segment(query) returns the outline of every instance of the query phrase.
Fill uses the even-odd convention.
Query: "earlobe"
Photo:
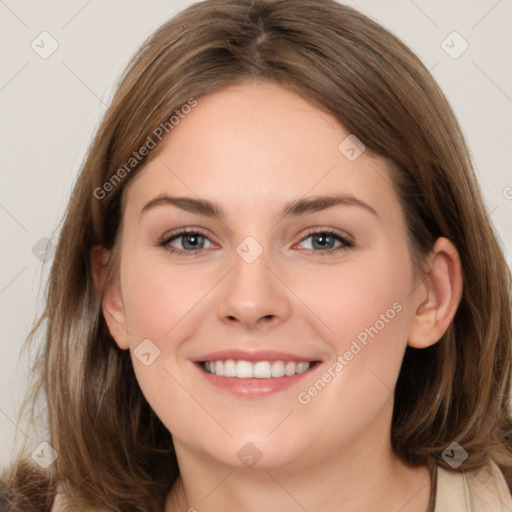
[[[90,258],[93,276],[96,288],[101,299],[102,309],[105,320],[110,333],[119,347],[122,349],[129,349],[126,322],[119,284],[116,279],[109,276],[107,271],[112,252],[105,249],[99,246],[94,246],[90,253]]]
[[[442,237],[436,241],[429,259],[429,268],[415,294],[416,299],[414,304],[415,310],[408,338],[408,345],[415,348],[425,348],[434,344],[439,341],[448,328],[456,313],[462,294],[462,276],[460,258],[454,244],[447,239]]]

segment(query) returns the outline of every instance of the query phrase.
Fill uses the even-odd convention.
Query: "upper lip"
[[[208,353],[192,359],[195,362],[219,361],[232,360],[240,360],[252,362],[265,361],[303,362],[319,361],[320,358],[303,356],[271,350],[246,351],[238,349],[229,349],[220,351]]]

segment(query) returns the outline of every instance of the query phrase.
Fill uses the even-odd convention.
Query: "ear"
[[[415,311],[408,337],[408,345],[415,348],[425,348],[438,342],[448,328],[455,315],[462,296],[462,276],[460,259],[457,249],[448,239],[441,237],[436,242],[428,259],[429,269],[414,293],[413,303]]]
[[[114,278],[109,279],[107,270],[109,261],[113,253],[100,246],[94,246],[90,252],[90,258],[93,276],[96,288],[101,298],[102,309],[105,320],[110,333],[118,346],[122,349],[128,349],[128,332],[126,326],[126,319],[121,297],[121,292],[118,279]]]

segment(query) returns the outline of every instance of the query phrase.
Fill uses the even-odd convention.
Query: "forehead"
[[[389,170],[383,161],[363,152],[355,159],[348,159],[344,150],[353,143],[352,135],[331,115],[313,106],[305,99],[277,84],[248,82],[223,88],[198,99],[198,105],[181,120],[161,143],[158,153],[132,181],[127,190],[127,202],[141,209],[148,200],[163,192],[199,196],[224,204],[226,209],[238,207],[251,208],[260,212],[274,204],[279,206],[300,196],[341,192],[351,194],[384,209],[386,201],[396,204],[396,197],[389,178]]]

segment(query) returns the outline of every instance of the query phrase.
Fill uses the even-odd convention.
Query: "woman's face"
[[[184,452],[234,466],[284,467],[288,464],[308,466],[339,450],[371,454],[375,444],[388,443],[395,386],[415,310],[426,297],[414,274],[407,243],[404,218],[385,163],[368,155],[335,119],[278,85],[248,83],[225,88],[202,98],[161,144],[158,155],[144,168],[125,191],[120,266],[120,322],[124,334],[115,336],[119,345],[131,351],[137,379],[148,402],[172,434],[179,457]]]

